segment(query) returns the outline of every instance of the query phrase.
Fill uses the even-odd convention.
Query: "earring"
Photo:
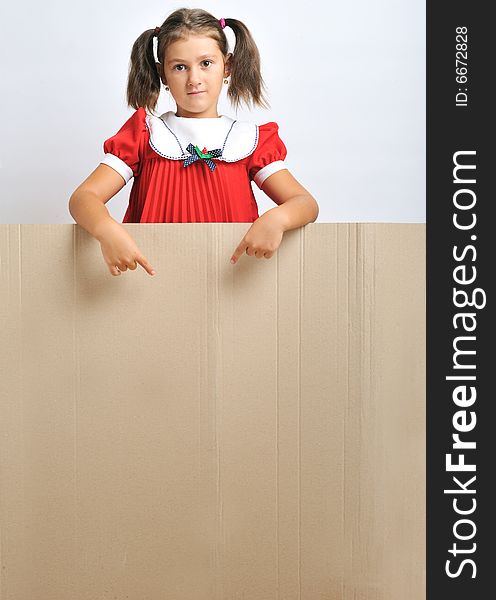
[[[168,91],[169,91],[169,87],[167,86],[165,86],[165,90]]]
[[[226,86],[229,82],[227,78],[225,79],[224,80],[224,84],[226,84]]]

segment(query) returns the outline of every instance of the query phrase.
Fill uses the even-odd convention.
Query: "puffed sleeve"
[[[250,180],[253,180],[260,189],[267,178],[274,173],[280,170],[287,168],[284,162],[287,154],[287,150],[278,133],[278,124],[273,122],[259,126],[259,138],[257,146],[255,150],[249,158],[248,168]]]
[[[115,135],[105,141],[103,147],[105,155],[101,163],[106,164],[119,173],[124,179],[126,183],[134,176],[139,175],[140,161],[140,147],[147,132],[146,121],[146,112],[143,107],[139,107]]]

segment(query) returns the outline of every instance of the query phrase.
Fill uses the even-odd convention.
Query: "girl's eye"
[[[184,69],[180,68],[185,66],[181,64],[180,64],[173,66],[174,70],[182,71]]]
[[[212,64],[212,61],[207,59],[208,60],[204,60],[203,62],[204,66],[208,66],[207,67],[211,64]],[[204,64],[207,63],[209,64]]]

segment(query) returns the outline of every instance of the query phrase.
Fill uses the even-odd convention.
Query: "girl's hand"
[[[231,258],[231,263],[235,264],[240,256],[246,252],[250,257],[254,255],[258,258],[270,258],[278,248],[281,242],[285,229],[282,220],[276,212],[276,208],[268,211],[255,220],[235,250]]]
[[[101,245],[101,250],[105,261],[109,268],[110,272],[113,276],[117,276],[128,269],[135,270],[138,263],[152,276],[155,272],[150,264],[147,260],[141,253],[134,240],[126,230],[117,222],[112,220],[106,223],[99,229],[97,238]]]

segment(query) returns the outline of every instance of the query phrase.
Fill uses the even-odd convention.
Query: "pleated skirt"
[[[246,158],[236,162],[215,161],[216,168],[211,172],[204,160],[199,160],[185,168],[182,160],[174,160],[161,157],[153,157],[143,161],[141,172],[134,179],[130,195],[128,207],[122,223],[162,223],[211,222],[253,222],[259,217],[258,208],[249,179]]]

